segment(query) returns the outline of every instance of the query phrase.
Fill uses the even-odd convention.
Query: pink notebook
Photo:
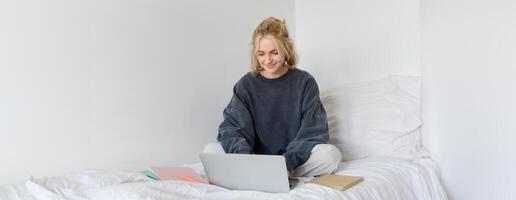
[[[206,180],[200,176],[192,169],[188,167],[160,167],[152,166],[148,168],[162,180],[180,180],[192,182],[209,184],[207,180]]]

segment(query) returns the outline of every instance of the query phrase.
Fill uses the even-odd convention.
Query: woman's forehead
[[[263,51],[267,52],[269,51],[278,50],[277,43],[275,39],[271,36],[265,36],[261,38],[260,39],[258,43],[258,51]]]

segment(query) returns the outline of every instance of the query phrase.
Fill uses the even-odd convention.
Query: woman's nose
[[[266,55],[265,58],[265,63],[269,64],[270,63],[272,62],[272,57],[270,55]]]

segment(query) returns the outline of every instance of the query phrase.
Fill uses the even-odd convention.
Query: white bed
[[[280,194],[275,194],[252,191],[232,191],[214,185],[198,184],[180,181],[154,181],[137,172],[109,171],[88,171],[81,173],[53,177],[31,178],[24,182],[0,187],[0,199],[68,199],[72,200],[79,199],[157,199],[277,199],[340,199],[344,200],[367,199],[419,200],[442,199],[448,199],[439,181],[439,173],[431,159],[422,159],[414,161],[387,157],[377,157],[357,160],[342,163],[337,174],[355,175],[364,177],[364,181],[348,190],[343,191],[308,183],[301,183],[288,193]],[[195,164],[190,166],[204,176],[201,164]]]
[[[93,199],[97,200],[106,199],[316,199],[371,200],[375,199],[390,200],[437,200],[448,199],[440,180],[440,171],[428,152],[422,146],[420,131],[422,120],[420,116],[420,78],[412,76],[393,76],[381,80],[351,84],[322,93],[321,98],[327,112],[330,135],[330,142],[341,150],[343,158],[337,174],[360,176],[364,177],[364,181],[346,191],[342,191],[309,183],[301,183],[288,193],[274,194],[252,191],[233,191],[212,185],[190,183],[179,181],[154,181],[137,172],[111,171],[86,171],[82,173],[51,177],[30,178],[24,182],[0,186],[0,199]],[[188,165],[204,176],[203,166],[199,163]]]

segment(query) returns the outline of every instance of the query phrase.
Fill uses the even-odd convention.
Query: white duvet
[[[341,163],[338,174],[352,175],[364,177],[364,181],[346,191],[342,191],[309,183],[301,183],[288,193],[280,194],[275,194],[252,191],[232,191],[214,185],[198,184],[180,181],[153,181],[137,172],[109,171],[86,171],[82,173],[65,175],[54,177],[32,178],[22,183],[12,184],[0,187],[0,199],[53,199],[57,200],[68,199],[72,200],[79,199],[111,200],[116,199],[143,199],[147,200],[174,199],[318,199],[371,200],[376,199],[391,200],[413,200],[448,199],[441,184],[438,171],[432,159],[421,159],[414,162],[400,159],[381,157],[377,158],[369,158]],[[201,164],[195,164],[190,166],[202,175],[204,175]]]

